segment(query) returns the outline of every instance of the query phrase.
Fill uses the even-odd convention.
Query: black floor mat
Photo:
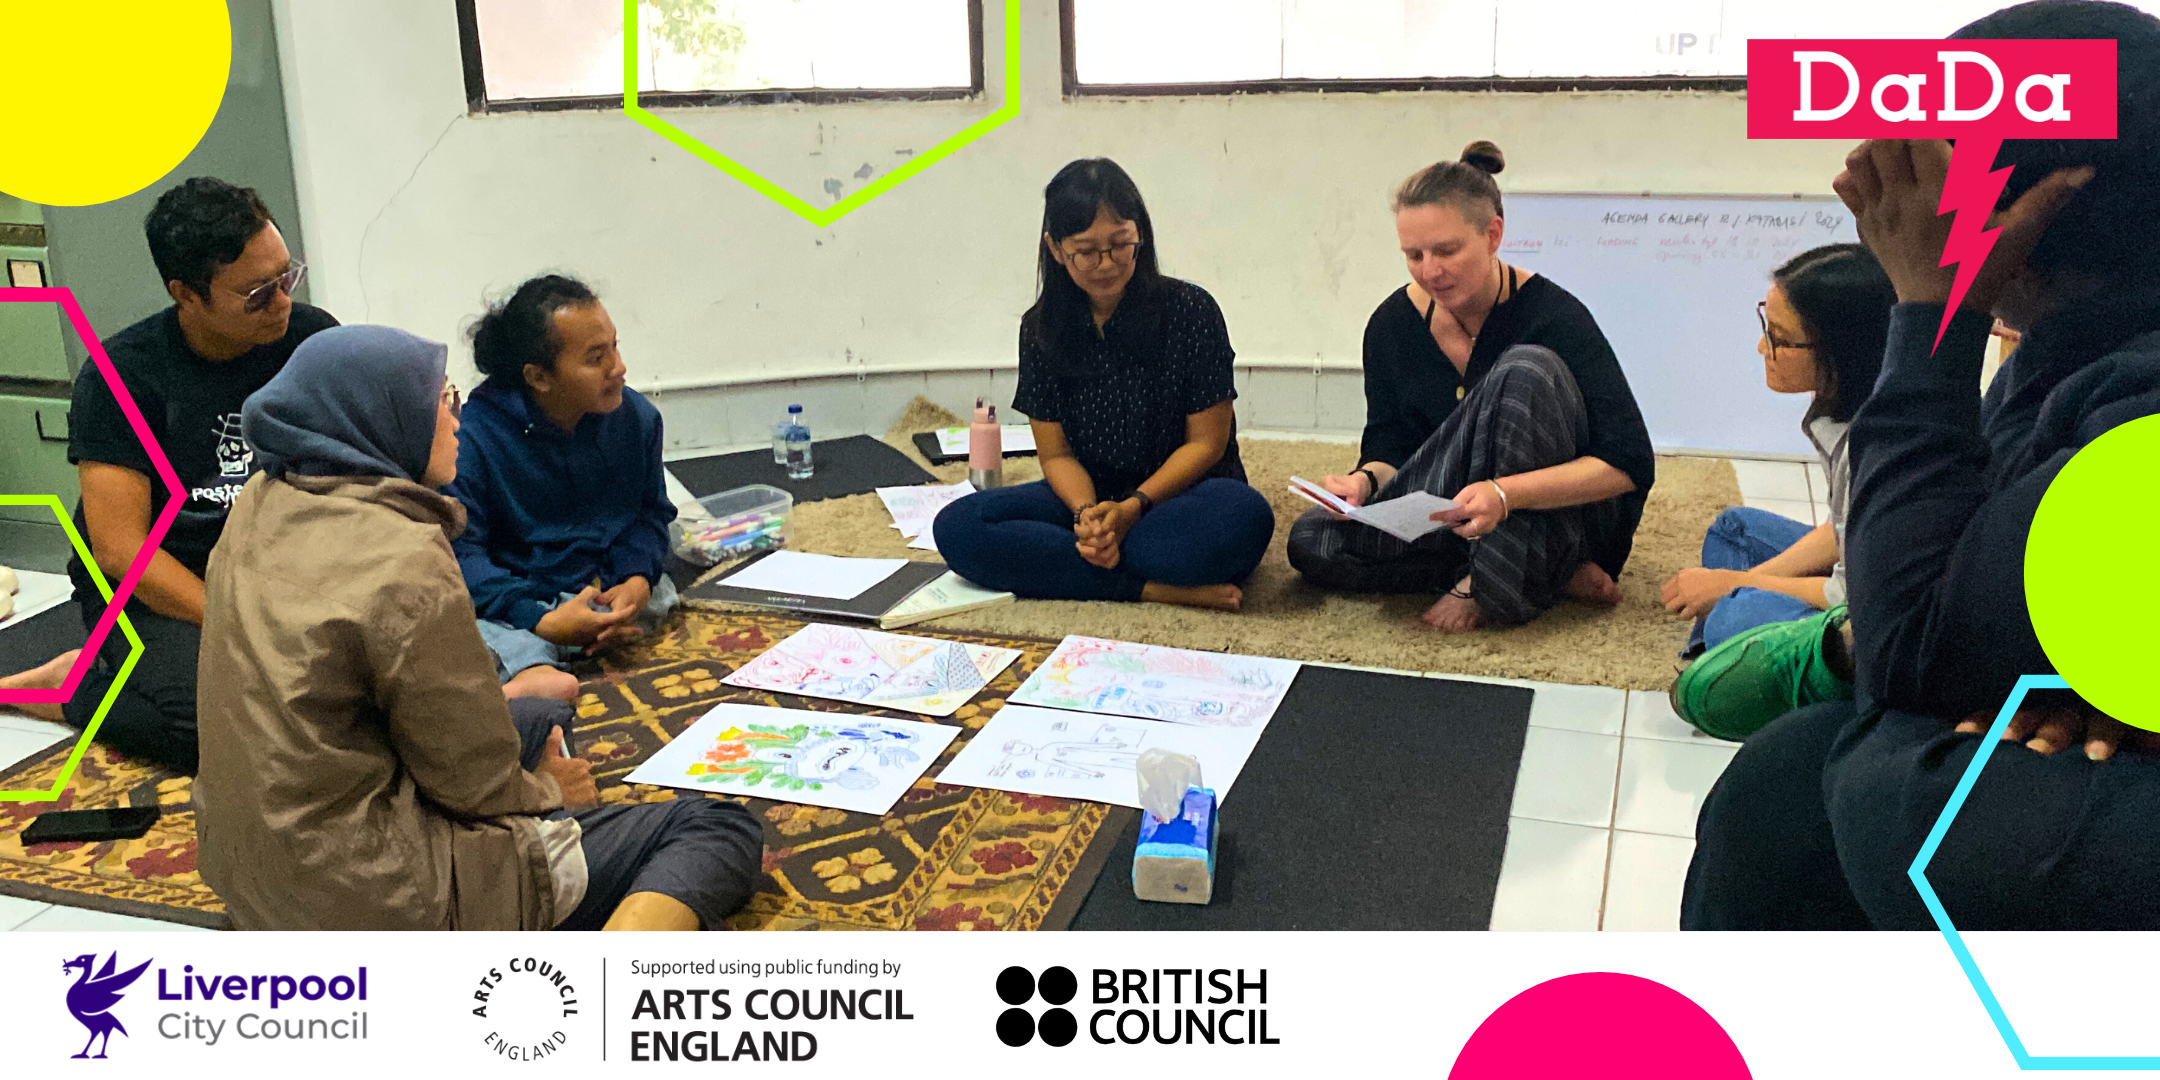
[[[1134,898],[1129,870],[1139,822],[1135,816],[1073,922],[1072,929],[1205,930],[1368,929],[1483,930],[1489,927],[1533,691],[1502,685],[1372,673],[1306,665],[1238,778],[1222,811],[1214,900],[1208,905],[1157,904]]]
[[[789,492],[797,503],[869,493],[878,487],[915,485],[934,482],[937,478],[899,451],[870,436],[860,435],[813,443],[812,458],[815,470],[812,477],[798,480],[788,478],[785,467],[774,462],[769,450],[757,450],[671,462],[666,466],[692,494],[700,498],[743,486],[763,483]]]

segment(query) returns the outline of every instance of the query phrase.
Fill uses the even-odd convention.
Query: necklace
[[[1481,320],[1479,333],[1472,333],[1465,330],[1473,353],[1483,328],[1489,320],[1492,311],[1499,305],[1507,280],[1499,260],[1495,257],[1493,261],[1496,283],[1494,299],[1486,314],[1485,319]],[[1440,305],[1438,297],[1434,295],[1432,304],[1426,314],[1429,329]],[[1465,399],[1467,387],[1458,382],[1455,394],[1457,401]]]
[[[1496,283],[1494,301],[1488,308],[1485,320],[1481,320],[1479,333],[1465,332],[1474,348],[1485,323],[1490,317],[1492,310],[1500,304],[1507,281],[1500,262],[1496,256],[1493,261]],[[1437,296],[1433,296],[1431,305],[1425,313],[1429,329],[1440,305]]]
[[[1485,324],[1489,321],[1492,310],[1498,306],[1501,300],[1501,296],[1506,284],[1506,277],[1502,269],[1500,261],[1495,257],[1493,262],[1496,284],[1494,300],[1480,324],[1480,334]],[[1479,336],[1477,332],[1468,335],[1474,349]]]

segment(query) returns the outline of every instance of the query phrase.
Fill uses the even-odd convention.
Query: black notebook
[[[947,454],[943,452],[936,431],[915,433],[911,437],[914,446],[933,465],[967,461],[969,456],[966,452]],[[1038,456],[1034,448],[1004,450],[1002,457],[1007,458]]]
[[[729,603],[778,609],[803,614],[875,621],[900,605],[921,588],[944,575],[947,568],[941,561],[908,562],[882,581],[851,599],[787,593],[730,586],[728,580],[773,552],[767,552],[748,560],[725,576],[691,588],[683,594],[686,599]]]

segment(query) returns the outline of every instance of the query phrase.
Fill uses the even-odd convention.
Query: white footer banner
[[[2036,1069],[2160,1067],[2160,1030],[2149,1023],[2160,936],[2135,934],[1964,934],[1969,970],[1941,934],[1488,934],[1291,932],[1194,934],[472,935],[26,933],[9,935],[0,965],[0,1023],[12,1075],[64,1076],[117,1066],[162,1077],[309,1075],[533,1076],[592,1070],[763,1071],[802,1077],[1106,1076],[1171,1068],[1317,1077],[1379,1068],[1432,1077],[1992,1077]]]

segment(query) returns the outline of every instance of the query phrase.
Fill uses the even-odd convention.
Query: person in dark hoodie
[[[505,701],[475,624],[451,544],[465,525],[462,505],[436,490],[457,476],[457,392],[445,382],[445,346],[384,326],[329,329],[310,338],[243,408],[243,429],[261,471],[243,487],[207,567],[200,672],[201,773],[194,787],[202,873],[240,929],[719,929],[755,886],[762,850],[760,825],[732,800],[687,797],[660,803],[602,806],[588,763],[568,749],[569,704],[535,697]]]
[[[551,274],[530,279],[477,320],[469,332],[477,367],[487,377],[464,410],[458,479],[451,491],[466,507],[467,527],[454,546],[506,693],[575,697],[577,683],[558,665],[639,636],[641,623],[663,616],[676,603],[676,590],[663,571],[674,508],[665,492],[660,412],[627,385],[614,325],[592,290],[574,278]]]
[[[1951,148],[1941,141],[1875,140],[1854,149],[1835,185],[1898,292],[1880,381],[1849,427],[1852,480],[1846,554],[1857,700],[1804,707],[1772,722],[1747,740],[1704,802],[1680,917],[1684,929],[1932,929],[1935,924],[1907,873],[2020,675],[2054,673],[2027,611],[2024,564],[2029,527],[2050,483],[2077,451],[2119,425],[2160,412],[2160,19],[2119,3],[2064,0],[2014,5],[1953,34],[1960,39],[2113,39],[2117,49],[2117,137],[2112,140],[2009,140],[1993,164],[2014,168],[1988,223],[2003,230],[1937,344],[1956,268],[1939,265],[1952,220],[1937,213]],[[1959,929],[2151,929],[2160,925],[2160,767],[2149,732],[2132,732],[2062,690],[2032,695],[1969,792],[1931,861],[1927,878]],[[2024,336],[1982,397],[1977,390],[1991,312]]]

